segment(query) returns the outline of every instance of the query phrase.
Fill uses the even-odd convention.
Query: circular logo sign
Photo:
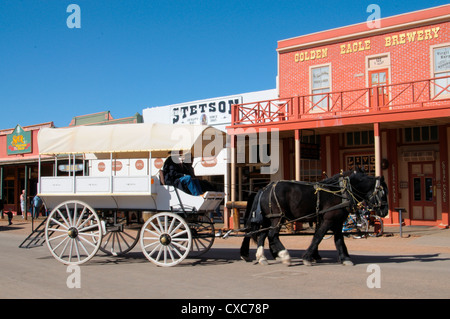
[[[155,158],[154,164],[155,168],[160,169],[162,168],[164,163],[163,159],[159,158],[157,158],[156,160]]]
[[[100,172],[104,172],[106,168],[106,166],[104,162],[100,162],[99,164],[98,162],[98,169]]]
[[[138,160],[135,162],[135,166],[137,170],[141,170],[144,169],[144,162],[142,160]]]
[[[212,167],[216,166],[217,162],[217,158],[215,157],[203,157],[201,161],[201,165],[204,167]]]
[[[116,172],[121,170],[123,166],[122,162],[120,161],[114,161],[113,164],[113,171],[117,171]]]

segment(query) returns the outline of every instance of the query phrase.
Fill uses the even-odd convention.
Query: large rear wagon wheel
[[[48,217],[45,228],[45,237],[47,245],[53,257],[64,264],[73,265],[83,264],[92,258],[98,252],[102,239],[102,228],[99,217],[94,209],[85,203],[77,200],[70,200],[62,203],[58,206],[54,208]]]
[[[192,243],[192,237],[190,229],[188,225],[184,219],[178,215],[173,213],[158,213],[149,218],[143,226],[141,232],[140,239],[141,249],[148,260],[159,266],[168,267],[173,266],[178,264],[186,258],[190,251]]]

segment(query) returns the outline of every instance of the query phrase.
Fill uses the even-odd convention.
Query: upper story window
[[[446,77],[448,78],[439,79],[435,81],[434,90],[434,95],[439,98],[444,97],[448,97],[450,94],[450,45],[446,46],[435,47],[431,50],[433,50],[433,72],[435,78],[440,77]]]
[[[415,143],[433,141],[438,141],[438,127],[436,126],[424,126],[420,127],[406,128],[404,130],[404,142],[407,143]]]
[[[361,146],[374,145],[374,131],[357,131],[355,132],[347,132],[346,135],[346,144],[348,147],[357,146]]]
[[[328,110],[328,94],[320,94],[323,93],[327,93],[331,91],[331,78],[330,65],[322,65],[324,66],[312,67],[311,70],[311,92],[314,96],[312,98],[313,107],[312,105],[312,111],[324,111]]]

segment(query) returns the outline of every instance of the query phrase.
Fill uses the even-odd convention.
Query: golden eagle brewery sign
[[[175,105],[171,106],[171,116],[173,124],[199,124],[208,125],[227,124],[231,122],[231,105],[242,103],[242,96],[231,96],[229,97],[224,97],[217,99],[205,100]]]
[[[31,132],[25,131],[23,129],[20,125],[17,125],[13,132],[7,136],[7,154],[10,155],[30,153],[32,152],[32,137]]]

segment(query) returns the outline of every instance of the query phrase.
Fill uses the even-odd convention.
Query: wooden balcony
[[[232,106],[232,122],[228,129],[255,127],[256,128],[277,128],[281,130],[304,129],[349,125],[403,121],[450,117],[450,76],[385,85],[375,87],[291,97],[236,105]]]

